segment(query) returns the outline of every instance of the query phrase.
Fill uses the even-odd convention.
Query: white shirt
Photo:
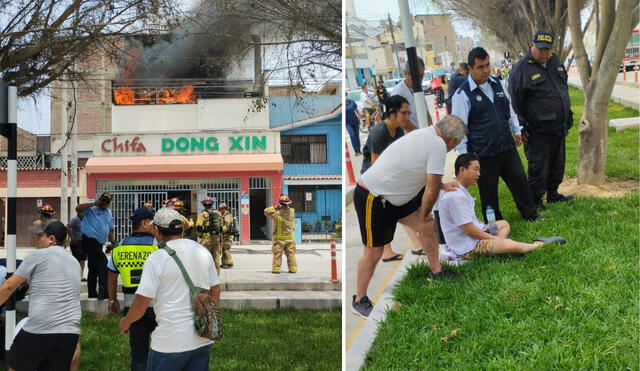
[[[154,300],[154,309],[158,325],[151,335],[151,349],[164,353],[172,353],[190,351],[212,343],[211,340],[198,336],[195,329],[192,305],[189,288],[176,262],[162,249],[158,249],[149,256],[145,263],[140,284],[135,293]],[[219,284],[219,280],[211,254],[201,245],[189,239],[179,239],[166,243],[169,247],[176,251],[195,286],[206,289]]]
[[[452,98],[452,110],[451,114],[457,116],[464,122],[465,126],[468,126],[468,118],[471,106],[468,96],[460,88]],[[503,90],[506,97],[509,102],[510,114],[509,124],[514,135],[521,135],[521,127],[519,126],[519,122],[511,104],[511,99],[506,88],[502,85]],[[488,81],[480,85],[477,84],[469,74],[468,78],[470,91],[472,91],[478,86],[482,91],[490,100],[492,103],[494,100],[494,93],[489,82]],[[467,138],[466,135],[455,149],[461,154],[467,153]],[[503,84],[500,80],[490,77],[492,79],[496,82]]]
[[[473,249],[478,240],[471,237],[463,230],[462,225],[472,223],[481,230],[486,231],[486,226],[475,216],[474,205],[475,200],[464,186],[460,186],[456,191],[444,192],[440,195],[438,206],[440,223],[448,248],[459,256],[469,252]]]
[[[360,94],[360,98],[362,107],[367,108],[375,108],[373,101],[373,97],[371,93],[362,91]]]
[[[426,128],[418,129],[406,134],[391,144],[381,154],[376,161],[361,177],[362,182],[373,195],[383,197],[392,204],[398,206],[404,205],[417,195],[420,190],[425,186],[427,174],[443,175],[447,150],[445,142],[436,134],[434,125]]]
[[[410,121],[415,127],[419,128],[420,126],[418,121],[417,108],[415,102],[414,94],[412,90],[406,84],[404,80],[403,80],[395,86],[392,90],[390,96],[399,95],[405,98],[409,103],[410,116],[409,117]],[[427,115],[429,115],[429,112],[427,108]],[[425,97],[425,105],[426,103],[426,95]]]

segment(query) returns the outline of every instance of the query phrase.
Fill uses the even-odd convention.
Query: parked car
[[[405,79],[401,78],[398,78],[396,79],[391,79],[384,81],[383,85],[387,90],[390,94],[391,89],[392,89],[399,83]]]
[[[355,101],[359,109],[363,108],[361,106],[360,95],[362,91],[361,89],[352,89],[347,91],[347,98],[352,100]]]

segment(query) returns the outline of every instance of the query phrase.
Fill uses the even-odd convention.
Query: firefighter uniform
[[[234,237],[235,233],[235,223],[233,215],[229,212],[227,208],[221,209],[220,210],[222,221],[222,228],[220,238],[220,242],[222,246],[222,268],[231,268],[233,265],[233,259],[230,251]]]
[[[543,66],[533,58],[531,49],[514,66],[509,78],[509,90],[515,110],[527,140],[524,147],[528,163],[528,181],[534,201],[539,209],[544,209],[542,198],[546,192],[547,202],[567,201],[573,197],[558,194],[558,187],[563,180],[565,164],[565,138],[573,123],[573,117],[568,90],[566,70],[557,56],[553,55]],[[549,31],[541,30],[534,35],[533,42],[537,48],[551,49],[554,38]]]
[[[220,274],[220,266],[221,252],[220,235],[221,215],[218,211],[211,208],[211,204],[209,207],[202,211],[198,216],[196,224],[196,232],[200,240],[200,244],[206,248],[211,254],[213,258],[217,273]]]
[[[124,310],[126,314],[130,307],[140,282],[145,261],[151,253],[157,250],[154,236],[143,232],[135,232],[131,235],[123,239],[118,246],[114,248],[107,268],[112,272],[120,275],[124,297]],[[151,333],[157,326],[153,306],[150,305],[141,318],[132,324],[129,331],[129,341],[132,361],[131,370],[143,370],[146,364]]]
[[[264,211],[264,215],[273,220],[273,225],[272,250],[273,254],[272,273],[280,273],[282,252],[286,255],[289,273],[297,273],[296,249],[296,245],[294,240],[295,210],[285,205],[267,207]]]

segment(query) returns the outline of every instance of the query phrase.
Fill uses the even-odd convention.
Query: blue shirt
[[[359,126],[359,122],[356,111],[357,107],[356,103],[353,100],[347,99],[346,102],[345,110],[346,114],[346,124],[348,125],[355,126]]]
[[[452,110],[451,114],[460,118],[467,127],[468,123],[468,119],[471,106],[468,96],[463,93],[455,94],[452,99]],[[468,75],[469,87],[471,91],[479,87],[492,102],[494,101],[494,93],[489,82],[488,81],[481,85],[476,84],[471,75]],[[509,120],[511,131],[514,135],[521,135],[521,130],[517,116],[514,111],[512,106],[510,103],[510,120]],[[455,149],[461,154],[467,153],[467,138],[466,135]],[[503,86],[504,93],[511,104],[511,99],[507,91]],[[498,83],[502,83],[499,80]]]
[[[93,206],[85,211],[85,215],[82,221],[81,228],[82,234],[94,239],[99,243],[104,244],[107,240],[109,231],[114,229],[114,223],[112,213],[109,208],[103,210],[97,206]]]

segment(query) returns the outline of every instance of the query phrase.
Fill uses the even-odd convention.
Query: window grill
[[[20,169],[41,169],[45,168],[44,154],[39,153],[34,156],[21,156],[17,157],[17,167]],[[0,157],[0,167],[5,168],[8,166],[7,157]]]
[[[281,138],[281,153],[285,163],[290,164],[321,163],[327,163],[327,135],[283,135]]]
[[[254,178],[249,178],[249,188],[252,189],[271,189],[271,179],[269,178],[261,177],[258,177]]]

